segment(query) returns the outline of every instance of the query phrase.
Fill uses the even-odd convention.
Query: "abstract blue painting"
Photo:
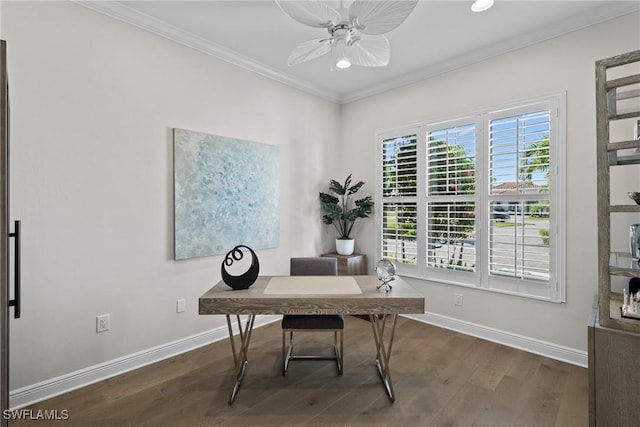
[[[255,249],[279,247],[279,150],[277,146],[174,128],[174,160],[175,260],[226,253],[239,243]]]

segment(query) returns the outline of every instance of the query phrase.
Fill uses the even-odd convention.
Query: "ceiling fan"
[[[293,66],[319,57],[331,52],[337,68],[348,68],[351,64],[368,67],[380,67],[388,65],[390,57],[390,43],[384,35],[399,26],[412,12],[419,0],[401,0],[397,1],[387,0],[354,0],[348,9],[343,7],[342,0],[338,9],[330,8],[326,3],[314,0],[293,1],[285,0],[275,0],[284,13],[293,19],[308,26],[327,29],[330,37],[318,38],[304,42],[293,49],[288,59],[288,65]]]

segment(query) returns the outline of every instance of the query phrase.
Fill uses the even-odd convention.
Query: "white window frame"
[[[382,165],[382,141],[389,139],[393,139],[410,135],[416,135],[417,143],[416,151],[417,157],[417,168],[418,172],[417,181],[417,189],[423,188],[425,179],[419,172],[424,169],[424,136],[420,134],[420,127],[408,127],[395,131],[379,133],[377,138],[376,197],[377,203],[373,206],[376,213],[377,222],[376,231],[377,235],[376,244],[376,253],[382,254],[382,224],[384,203],[417,203],[417,216],[416,220],[417,224],[422,223],[424,213],[422,213],[419,205],[420,195],[419,190],[416,196],[404,196],[383,198],[382,193],[383,170]],[[396,263],[397,272],[408,276],[419,277],[416,271],[420,266],[419,260],[426,256],[424,246],[424,239],[419,233],[416,237],[418,263],[415,265],[411,265]]]
[[[427,142],[427,136],[429,132],[446,128],[471,124],[475,124],[476,134],[476,164],[475,173],[476,181],[475,185],[476,189],[475,194],[479,191],[482,180],[477,180],[483,176],[483,169],[477,166],[482,164],[483,153],[479,143],[478,135],[482,133],[482,124],[480,115],[474,114],[448,120],[429,123],[422,126],[422,132],[426,148]],[[481,268],[476,267],[476,272],[462,272],[451,269],[439,268],[428,268],[425,263],[422,273],[422,277],[429,278],[442,282],[466,286],[470,285],[477,286],[480,282]],[[479,242],[482,241],[481,235],[478,231],[483,220],[483,214],[479,204],[475,199],[476,204],[475,209],[476,231],[476,248],[480,248]],[[426,190],[422,192],[423,200],[420,202],[424,212],[424,221],[420,224],[427,224],[428,221],[427,204],[431,201],[428,195]],[[424,175],[426,181],[426,152],[425,154],[425,168],[420,175]],[[449,200],[453,201],[454,196],[448,196]]]
[[[480,289],[558,303],[566,302],[566,196],[566,91],[486,109],[441,120],[425,121],[405,127],[376,132],[376,147],[376,254],[382,255],[382,204],[393,201],[382,197],[382,140],[412,134],[417,135],[418,192],[415,198],[417,205],[417,265],[395,264],[399,275]],[[551,132],[549,180],[551,190],[549,196],[551,206],[550,225],[550,282],[543,282],[490,275],[488,271],[489,210],[490,202],[488,176],[489,145],[488,140],[488,124],[492,118],[504,117],[521,112],[532,112],[536,109],[546,109],[550,110]],[[426,266],[427,248],[427,191],[426,156],[427,132],[463,124],[474,124],[476,129],[476,204],[475,208],[476,228],[476,271],[472,273],[440,268],[430,268]]]

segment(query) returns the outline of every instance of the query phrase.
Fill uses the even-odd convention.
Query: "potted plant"
[[[324,213],[323,218],[323,223],[334,225],[339,235],[336,241],[336,249],[339,254],[344,255],[351,255],[354,250],[354,239],[351,238],[351,233],[355,223],[358,218],[366,218],[372,213],[374,204],[372,196],[367,196],[357,200],[351,206],[350,201],[350,197],[359,191],[364,184],[363,180],[351,186],[351,173],[342,184],[334,180],[330,180],[329,190],[337,195],[337,197],[331,194],[320,192],[319,194],[322,207]]]

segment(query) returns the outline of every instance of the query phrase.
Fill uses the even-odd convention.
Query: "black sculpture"
[[[259,261],[254,251],[246,245],[238,245],[226,254],[221,266],[221,270],[222,280],[229,286],[235,290],[248,289],[256,280],[259,273]],[[230,267],[234,261],[238,261],[242,259],[244,254],[239,248],[246,248],[251,252],[252,260],[251,265],[246,272],[238,276],[233,276],[226,271],[225,266]]]

